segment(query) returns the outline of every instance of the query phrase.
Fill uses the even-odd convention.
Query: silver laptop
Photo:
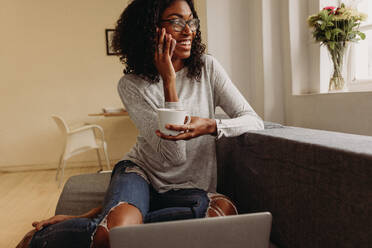
[[[207,248],[268,248],[271,226],[272,216],[268,211],[263,213],[245,214],[232,216],[197,219],[156,223],[137,225],[126,227],[117,227],[110,230],[110,248]]]

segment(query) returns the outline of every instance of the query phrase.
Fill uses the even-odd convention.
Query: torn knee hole
[[[141,224],[143,219],[142,214],[138,208],[133,205],[126,202],[119,202],[119,203],[112,207],[107,214],[98,225],[95,231],[91,236],[91,240],[94,241],[96,237],[96,233],[98,233],[97,236],[98,239],[101,240],[98,236],[105,235],[101,233],[107,232],[106,233],[108,238],[108,233],[111,228],[118,226],[132,225],[137,224]],[[118,207],[123,206],[125,206],[123,205],[130,206],[132,207],[125,209],[126,213],[123,215],[121,211],[117,213]],[[94,242],[92,242],[92,246]]]
[[[142,215],[139,209],[133,205],[125,202],[121,202],[111,209],[107,215],[107,227],[109,230],[114,227],[119,226],[124,226],[137,224],[141,224],[142,222]]]
[[[108,223],[108,217],[111,212],[118,206],[124,204],[129,204],[125,202],[120,202],[117,204],[109,210],[108,214],[106,215],[98,225],[96,229],[91,236],[91,248],[94,248],[95,246],[100,247],[96,245],[99,244],[106,242],[105,241],[105,236],[107,236],[107,241],[108,239],[108,234],[109,230]]]
[[[119,203],[115,205],[115,206],[111,208],[107,214],[98,225],[96,231],[96,233],[99,227],[104,228],[107,232],[109,231],[108,224],[108,217],[111,212],[117,207],[120,205],[125,204],[129,204],[125,202],[119,202]],[[94,232],[93,236],[95,234]]]

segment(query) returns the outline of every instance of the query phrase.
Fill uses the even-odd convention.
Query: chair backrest
[[[62,117],[56,115],[52,115],[52,117],[63,134],[67,134],[70,131],[69,128],[66,123]]]

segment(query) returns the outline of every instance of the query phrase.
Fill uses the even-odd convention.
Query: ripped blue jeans
[[[93,236],[98,225],[105,225],[106,218],[110,210],[121,203],[128,203],[137,207],[144,217],[142,222],[147,223],[187,219],[205,217],[206,212],[209,205],[209,199],[205,191],[198,189],[193,189],[171,190],[164,193],[157,193],[147,181],[146,176],[135,171],[141,171],[137,165],[130,161],[121,161],[115,167],[112,173],[110,184],[106,192],[101,213],[96,218],[76,218],[45,227],[41,230],[35,233],[30,244],[30,248],[60,248],[64,247],[75,248],[86,248],[90,247]]]

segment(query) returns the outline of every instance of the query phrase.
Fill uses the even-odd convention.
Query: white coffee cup
[[[180,125],[189,124],[191,121],[191,116],[184,110],[169,109],[163,108],[161,108],[157,110],[158,115],[158,119],[159,129],[161,133],[172,136],[176,136],[181,133],[180,131],[170,130],[164,127],[168,124]],[[187,123],[185,123],[185,120],[187,116]]]

